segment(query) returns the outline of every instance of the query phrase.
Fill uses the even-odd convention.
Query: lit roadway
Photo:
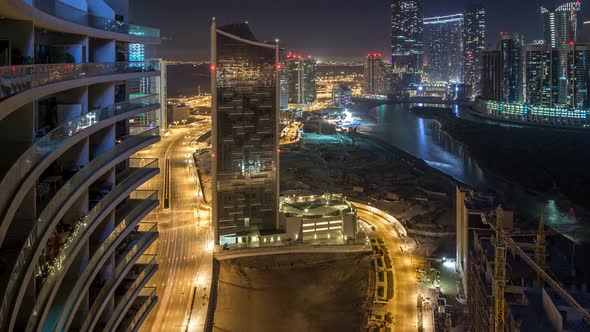
[[[379,215],[360,210],[357,211],[360,218],[369,222],[375,226],[375,231],[384,241],[389,251],[389,254],[392,261],[394,282],[394,297],[389,302],[386,307],[386,311],[392,313],[394,318],[394,323],[391,325],[392,331],[401,332],[415,332],[417,329],[417,301],[418,291],[415,268],[413,267],[412,258],[407,252],[402,252],[401,247],[404,246],[404,242],[398,235],[394,229],[393,225]]]
[[[158,189],[160,197],[160,208],[147,217],[145,221],[157,221],[160,234],[158,241],[150,248],[150,253],[157,253],[158,257],[159,269],[147,285],[157,287],[158,302],[142,326],[141,331],[202,331],[206,315],[211,275],[212,247],[208,206],[200,203],[202,195],[198,190],[192,156],[195,148],[190,146],[193,139],[210,130],[210,122],[204,120],[201,124],[170,128],[170,136],[163,136],[161,141],[137,155],[147,158],[159,158],[161,175],[147,183],[141,189]],[[170,209],[164,209],[165,160],[170,159],[170,195]]]

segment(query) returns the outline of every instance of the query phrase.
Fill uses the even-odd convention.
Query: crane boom
[[[501,244],[512,248],[518,256],[522,258],[532,269],[536,271],[541,278],[565,301],[580,314],[586,323],[590,324],[590,312],[583,307],[560,285],[558,281],[554,279],[530,257],[523,251],[513,239],[508,236],[502,228],[501,217],[499,225],[494,225],[488,218],[485,213],[481,213],[480,215],[484,223],[489,225],[500,239],[496,240]],[[496,324],[505,320],[503,288],[500,294],[500,289],[496,288],[495,295],[497,298],[502,297],[500,304],[496,298],[495,312]],[[499,260],[497,255],[496,260],[496,264],[502,264],[500,268],[495,267],[495,284],[498,285],[502,271],[505,271],[505,260]],[[496,251],[496,255],[501,254],[501,252]],[[499,326],[495,326],[497,332]],[[505,247],[504,254],[505,256]]]

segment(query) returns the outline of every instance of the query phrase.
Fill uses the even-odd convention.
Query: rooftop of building
[[[347,210],[353,210],[353,205],[340,195],[334,194],[313,195],[308,192],[296,191],[286,192],[286,195],[280,198],[280,202],[281,212],[289,214],[297,215],[309,218],[330,216],[333,215],[340,215],[341,212]]]
[[[255,42],[260,42],[256,38],[251,30],[249,25],[246,21],[242,23],[237,23],[225,25],[217,27],[217,30],[219,30],[235,36],[244,39],[249,40]]]

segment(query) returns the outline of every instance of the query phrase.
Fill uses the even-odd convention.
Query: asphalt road
[[[415,332],[417,329],[417,301],[418,289],[415,269],[412,263],[411,255],[402,251],[403,241],[395,231],[393,225],[383,218],[376,214],[358,210],[359,217],[369,222],[375,226],[375,233],[384,240],[385,244],[388,248],[390,257],[392,261],[394,281],[394,296],[386,306],[385,312],[392,312],[394,322],[391,327],[393,332]]]
[[[158,287],[158,304],[152,311],[142,326],[141,331],[202,331],[206,313],[210,284],[212,251],[210,227],[210,215],[208,207],[200,203],[202,195],[198,190],[193,163],[191,141],[210,129],[210,122],[171,128],[169,136],[164,136],[161,141],[145,151],[139,153],[138,156],[148,158],[159,158],[161,174],[144,185],[142,189],[158,189],[160,193],[160,208],[148,216],[145,221],[157,221],[160,237],[148,252],[158,254],[159,270],[147,285]],[[169,195],[170,199],[170,209],[163,210],[164,194],[165,160],[170,159]]]

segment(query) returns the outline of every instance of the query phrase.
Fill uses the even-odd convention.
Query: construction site
[[[582,229],[571,232],[557,232],[545,226],[543,211],[540,211],[537,229],[525,230],[516,227],[514,212],[499,206],[493,196],[458,187],[456,192],[457,244],[457,254],[456,267],[462,278],[463,286],[460,296],[466,301],[468,313],[467,329],[471,331],[480,332],[494,331],[498,332],[535,331],[590,331],[590,270],[585,257],[588,251],[588,245],[581,241],[582,235],[590,232]]]

